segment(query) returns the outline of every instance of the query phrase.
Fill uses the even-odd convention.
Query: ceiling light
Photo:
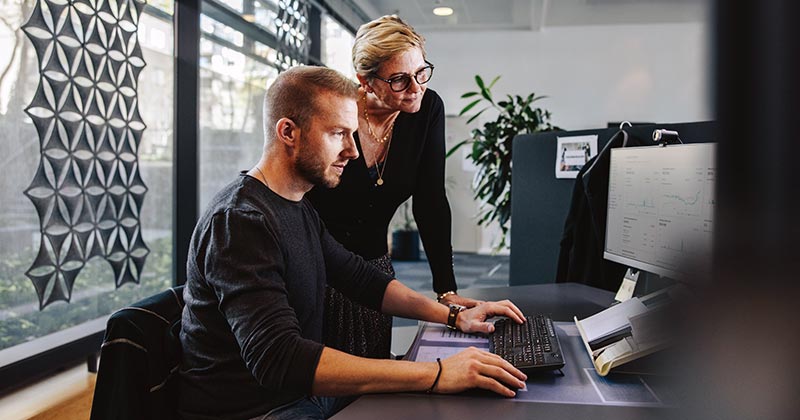
[[[449,7],[437,7],[433,9],[433,13],[438,16],[449,16],[453,14],[453,9]]]

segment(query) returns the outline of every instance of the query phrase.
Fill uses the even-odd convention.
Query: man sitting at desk
[[[494,326],[484,320],[497,314],[523,323],[523,313],[509,301],[487,302],[461,312],[436,303],[372,267],[337,243],[328,233],[312,206],[302,197],[316,184],[335,187],[347,162],[359,156],[352,136],[358,125],[356,85],[334,70],[318,67],[295,67],[280,74],[266,93],[264,104],[265,146],[258,165],[223,189],[213,200],[197,224],[190,246],[180,339],[183,349],[179,405],[183,418],[325,418],[335,413],[348,400],[336,397],[378,392],[417,391],[452,393],[478,387],[511,397],[515,394],[510,388],[523,388],[526,376],[498,356],[472,348],[439,362],[427,363],[360,358],[320,345],[326,281],[361,304],[395,315],[454,325],[466,332],[491,332]]]

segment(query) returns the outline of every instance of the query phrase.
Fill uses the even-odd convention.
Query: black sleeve
[[[326,267],[326,273],[329,284],[351,299],[367,307],[380,311],[386,287],[393,278],[367,262],[361,257],[346,249],[330,235],[323,225],[321,241]]]
[[[434,100],[429,114],[427,136],[424,142],[417,183],[413,195],[413,211],[432,273],[434,291],[440,293],[457,289],[453,268],[453,259],[451,239],[452,219],[450,207],[445,193],[445,131],[444,106],[440,97],[431,91]]]
[[[229,210],[213,217],[209,227],[208,251],[205,255],[204,266],[205,279],[217,295],[220,311],[227,321],[241,350],[240,354],[248,368],[260,385],[271,389],[294,390],[310,394],[315,372],[323,346],[313,341],[302,338],[300,326],[293,308],[289,304],[285,282],[283,275],[285,266],[278,238],[260,213]]]

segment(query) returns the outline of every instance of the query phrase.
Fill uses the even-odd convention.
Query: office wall
[[[493,89],[497,95],[538,93],[550,96],[538,104],[553,113],[553,122],[565,129],[572,130],[605,127],[608,121],[656,121],[660,122],[701,121],[713,119],[710,106],[709,24],[700,22],[675,24],[609,25],[546,28],[541,31],[448,31],[426,32],[428,59],[436,65],[436,73],[430,85],[443,97],[448,114],[457,114],[468,101],[460,98],[462,93],[475,89],[474,74],[481,74],[487,81],[498,75],[502,76]],[[451,205],[454,209],[454,232],[470,233],[454,239],[454,250],[487,253],[497,229],[477,229],[474,216],[476,207],[469,194],[450,192]],[[455,156],[448,163],[448,175],[456,188],[467,188],[473,175]],[[458,127],[465,119],[449,118],[449,142],[456,142],[463,133],[469,133],[468,127]]]

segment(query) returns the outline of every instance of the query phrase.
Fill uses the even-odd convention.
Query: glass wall
[[[352,49],[355,36],[337,21],[328,15],[323,15],[321,21],[321,31],[322,35],[321,50],[321,57],[322,61],[326,66],[335,69],[356,81],[354,68],[352,62]]]
[[[25,274],[36,258],[40,242],[40,221],[32,202],[23,193],[31,183],[41,158],[40,143],[32,120],[23,111],[31,102],[39,82],[37,56],[30,41],[20,28],[35,6],[34,0],[2,1],[0,25],[0,167],[4,168],[0,181],[0,359],[3,365],[16,361],[14,346],[24,345],[26,356],[36,351],[39,343],[50,348],[77,337],[73,334],[62,334],[66,331],[82,334],[104,329],[106,316],[120,308],[172,285],[172,214],[173,83],[174,68],[173,61],[172,0],[159,0],[151,3],[139,21],[138,39],[146,65],[138,77],[138,106],[142,119],[146,125],[138,150],[139,166],[141,177],[148,189],[139,216],[144,242],[150,250],[140,277],[140,284],[127,283],[116,289],[111,265],[101,257],[94,257],[81,269],[72,287],[71,302],[55,302],[40,310],[36,291],[31,281]]]
[[[174,117],[180,104],[175,104],[175,36],[173,32],[174,0],[149,0],[138,22],[137,39],[146,64],[137,77],[137,108],[146,127],[136,151],[141,177],[147,188],[138,216],[144,241],[149,250],[138,284],[127,283],[116,289],[112,267],[102,256],[89,259],[80,269],[71,290],[70,302],[55,301],[41,309],[36,288],[26,274],[37,258],[43,234],[38,212],[25,193],[35,176],[43,155],[36,125],[25,112],[39,88],[39,62],[33,44],[21,28],[31,14],[37,1],[65,6],[61,0],[0,0],[0,168],[4,168],[0,181],[0,369],[50,349],[103,330],[109,314],[136,301],[166,289],[173,284],[173,216],[178,204],[174,202],[174,162],[188,159],[198,172],[199,193],[196,198],[202,212],[213,194],[257,162],[263,146],[262,103],[264,93],[281,69],[305,62],[308,51],[309,2],[304,0],[205,0],[202,5],[199,63],[198,117],[199,135],[198,141],[199,160],[174,155]],[[352,75],[349,57],[353,36],[331,18],[325,17],[321,33],[325,64]],[[66,150],[67,159],[74,159],[76,150]],[[67,229],[76,229],[67,222]]]
[[[200,63],[200,82],[199,99],[200,107],[199,154],[200,187],[199,210],[203,211],[212,197],[225,185],[235,180],[240,170],[250,169],[260,158],[263,144],[262,102],[266,89],[278,74],[276,64],[278,55],[276,50],[248,37],[244,33],[203,14],[201,18]],[[274,20],[273,14],[266,13],[261,17]],[[237,2],[233,0],[225,0],[228,4]]]

